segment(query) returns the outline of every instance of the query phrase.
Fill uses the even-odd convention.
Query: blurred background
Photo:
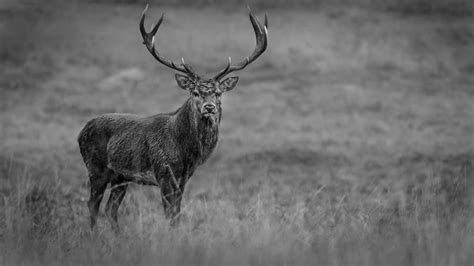
[[[474,2],[470,0],[297,0],[293,1],[275,0],[206,0],[34,1],[0,0],[0,251],[0,264],[151,264],[157,261],[175,265],[270,264],[373,265],[472,265],[474,261],[474,201]],[[148,29],[165,12],[165,19],[158,33],[157,47],[164,56],[176,62],[182,57],[200,73],[209,76],[225,66],[229,55],[236,61],[250,55],[255,45],[254,35],[248,16],[247,5],[262,20],[266,11],[269,18],[269,47],[261,57],[240,73],[238,88],[224,95],[219,144],[209,161],[198,169],[186,187],[182,226],[171,231],[164,218],[158,189],[131,185],[118,215],[124,234],[114,237],[104,215],[100,217],[99,237],[90,237],[86,199],[89,195],[88,177],[75,140],[83,125],[90,119],[101,114],[115,112],[149,115],[176,110],[189,96],[175,84],[173,71],[156,62],[142,44],[138,23],[146,3],[150,3],[146,23]]]

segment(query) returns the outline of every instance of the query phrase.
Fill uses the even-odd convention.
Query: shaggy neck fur
[[[205,162],[205,160],[209,157],[216,145],[218,140],[218,128],[220,121],[220,108],[218,114],[208,117],[203,117],[197,109],[191,98],[184,103],[184,104],[173,116],[171,123],[175,133],[177,144],[181,149],[184,159],[190,163],[195,162],[199,165]]]

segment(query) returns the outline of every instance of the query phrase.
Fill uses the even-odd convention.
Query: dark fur
[[[203,164],[213,151],[218,140],[218,126],[220,122],[221,112],[220,101],[217,105],[217,112],[211,116],[203,116],[192,96],[178,110],[172,113],[144,117],[128,114],[108,114],[95,118],[88,122],[80,133],[78,139],[80,150],[88,171],[91,184],[91,193],[88,205],[91,213],[91,228],[95,225],[100,203],[107,185],[111,183],[111,193],[106,208],[106,214],[114,229],[118,231],[117,216],[118,208],[125,194],[128,183],[133,182],[146,185],[155,185],[161,188],[162,199],[166,217],[172,219],[172,223],[177,220],[184,188],[186,183],[192,175],[198,165]]]

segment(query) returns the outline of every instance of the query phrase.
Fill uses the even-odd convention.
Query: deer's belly
[[[108,166],[109,169],[113,170],[116,174],[120,176],[121,181],[128,182],[132,182],[144,185],[150,185],[159,186],[159,184],[155,177],[154,172],[150,170],[141,171],[137,171],[117,168],[110,164]]]

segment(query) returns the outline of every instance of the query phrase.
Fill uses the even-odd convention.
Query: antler
[[[215,80],[219,80],[228,74],[234,71],[241,70],[259,57],[267,48],[268,22],[267,14],[265,14],[265,18],[263,27],[262,25],[249,9],[249,17],[255,32],[256,42],[256,46],[253,52],[250,56],[245,58],[244,60],[234,65],[231,65],[231,58],[229,57],[228,63],[226,67],[217,74],[214,78]]]
[[[143,39],[143,43],[147,48],[150,53],[154,56],[154,58],[164,65],[168,67],[184,73],[190,76],[195,77],[196,75],[190,66],[185,63],[183,57],[181,65],[177,65],[173,62],[163,57],[158,53],[156,52],[155,47],[155,36],[164,18],[164,12],[158,21],[149,33],[147,33],[144,27],[145,14],[147,10],[149,5],[147,4],[142,14],[141,19],[139,25],[141,34]]]

